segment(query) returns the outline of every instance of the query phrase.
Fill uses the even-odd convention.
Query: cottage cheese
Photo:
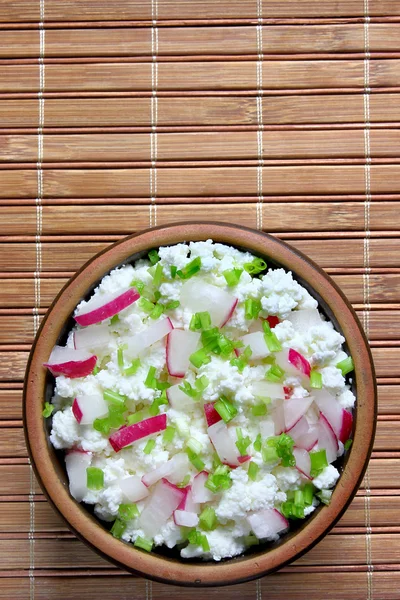
[[[156,444],[148,451],[148,436],[116,452],[108,440],[111,432],[105,433],[92,426],[79,424],[72,407],[75,396],[101,394],[107,389],[124,397],[125,419],[143,410],[143,419],[149,418],[149,409],[157,404],[163,392],[145,382],[152,367],[155,379],[175,385],[183,380],[168,375],[166,364],[166,338],[161,339],[140,353],[140,364],[134,374],[128,375],[124,372],[132,357],[124,357],[124,368],[120,363],[120,339],[128,340],[169,316],[174,327],[189,331],[195,311],[189,306],[179,303],[186,280],[172,275],[171,270],[186,270],[194,259],[200,259],[201,269],[194,276],[237,299],[238,303],[221,332],[239,348],[242,335],[257,331],[264,341],[262,321],[271,316],[279,318],[271,332],[286,357],[289,349],[298,352],[312,369],[321,375],[323,388],[330,393],[339,410],[349,410],[354,406],[355,396],[337,364],[347,357],[342,346],[345,340],[323,316],[304,333],[298,330],[288,318],[295,311],[317,310],[318,302],[294,279],[293,274],[282,269],[270,269],[254,276],[247,272],[246,265],[254,260],[253,255],[209,240],[158,249],[163,276],[156,290],[153,285],[154,267],[145,259],[117,268],[103,278],[93,296],[99,299],[128,289],[132,281],[144,285],[149,299],[164,308],[164,314],[152,320],[144,302],[137,301],[121,311],[116,318],[104,320],[110,332],[109,341],[96,351],[98,369],[85,377],[71,378],[61,374],[55,378],[51,440],[54,447],[61,450],[78,450],[89,453],[91,466],[103,470],[104,484],[99,490],[87,489],[82,501],[94,506],[95,513],[106,522],[118,518],[120,504],[126,502],[118,482],[133,475],[142,477],[163,465],[178,453],[186,453],[188,440],[195,440],[201,449],[199,455],[211,477],[216,467],[214,449],[210,439],[203,406],[225,397],[237,413],[226,425],[234,449],[238,440],[238,427],[244,439],[247,435],[251,441],[243,454],[248,454],[258,473],[249,478],[249,459],[228,471],[228,489],[220,489],[211,495],[211,500],[199,507],[199,513],[207,506],[213,510],[217,521],[213,531],[204,531],[209,549],[196,542],[188,542],[183,529],[175,524],[173,515],[167,519],[153,539],[155,547],[164,544],[170,548],[180,544],[182,558],[200,557],[217,560],[238,555],[245,551],[252,531],[248,517],[266,510],[288,511],[295,491],[303,488],[310,479],[296,466],[284,466],[282,456],[265,461],[263,448],[268,448],[268,440],[276,440],[278,435],[277,412],[283,409],[283,395],[264,399],[265,394],[257,392],[274,360],[275,351],[266,350],[264,359],[238,361],[239,350],[226,356],[210,351],[208,361],[197,367],[190,363],[184,379],[194,389],[199,380],[207,383],[202,392],[183,409],[160,403],[156,412],[167,415],[168,426],[176,428],[173,440],[165,443],[162,433],[151,436]],[[276,385],[294,400],[312,397],[313,393],[309,378],[292,368],[282,374]],[[330,463],[312,479],[315,491],[333,488],[339,476],[338,470]],[[126,523],[120,536],[127,543],[145,535],[137,516]],[[318,427],[320,413],[314,401],[303,417],[307,427]],[[236,285],[228,286],[224,273],[234,269],[242,270]],[[254,318],[246,318],[246,303],[249,299],[258,304],[259,315]],[[196,466],[188,462],[185,484],[190,485],[198,472]],[[304,506],[304,517],[312,513],[320,502],[315,495],[312,502]],[[137,503],[139,515],[148,501],[144,498]],[[74,339],[72,331],[66,346],[74,349]],[[77,308],[78,312],[88,305],[83,300]],[[344,452],[343,444],[339,442],[338,456]],[[150,486],[150,496],[155,488]]]

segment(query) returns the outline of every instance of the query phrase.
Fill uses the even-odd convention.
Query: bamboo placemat
[[[393,0],[117,0],[0,0],[0,599],[100,599],[104,600],[188,598],[239,598],[261,600],[400,599],[400,242],[400,2]],[[174,221],[209,218],[257,227],[285,239],[311,256],[334,277],[354,305],[369,337],[377,368],[379,395],[379,421],[373,456],[363,485],[349,510],[329,536],[295,564],[263,580],[229,588],[204,591],[173,588],[132,577],[112,567],[74,538],[45,500],[28,463],[21,423],[22,382],[29,348],[42,315],[67,278],[92,255],[127,233]]]

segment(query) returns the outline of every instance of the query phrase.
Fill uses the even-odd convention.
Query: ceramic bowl
[[[160,227],[127,237],[98,254],[83,266],[61,291],[47,312],[36,337],[28,362],[24,392],[24,425],[29,454],[38,480],[49,500],[64,519],[69,527],[80,539],[105,558],[124,569],[154,580],[177,585],[200,586],[228,585],[245,581],[265,575],[300,557],[324,537],[338,520],[351,502],[362,480],[371,452],[375,430],[377,404],[374,371],[370,350],[360,324],[348,301],[332,280],[312,261],[297,250],[267,234],[233,225],[202,222],[193,222]],[[71,328],[73,311],[82,298],[86,298],[106,273],[117,266],[145,256],[151,248],[184,242],[210,239],[248,251],[265,259],[269,265],[276,265],[292,271],[296,279],[318,300],[320,308],[346,338],[347,348],[355,363],[354,386],[357,397],[352,447],[340,464],[341,476],[334,491],[330,505],[320,507],[304,522],[293,528],[277,542],[261,545],[239,557],[216,562],[186,561],[180,558],[177,552],[162,548],[149,554],[114,538],[107,529],[84,505],[78,503],[70,496],[62,453],[56,452],[49,442],[48,424],[42,416],[43,403],[52,397],[53,378],[42,365],[47,360],[54,345],[59,342],[64,343],[67,331]]]

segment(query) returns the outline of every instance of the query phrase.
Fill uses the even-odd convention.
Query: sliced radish
[[[167,335],[173,330],[173,325],[170,319],[168,317],[158,321],[157,321],[142,331],[130,337],[125,337],[121,339],[127,346],[126,353],[133,357],[139,355],[144,350],[165,337]]]
[[[284,432],[286,427],[285,424],[285,419],[284,414],[283,403],[284,402],[280,401],[275,403],[275,405],[272,411],[272,416],[275,428],[275,435],[279,435]]]
[[[242,456],[241,455],[237,457],[238,462],[241,464],[243,464],[251,460],[251,456],[250,455],[246,455]]]
[[[288,435],[294,440],[297,447],[310,451],[314,446],[318,440],[318,429],[316,425],[309,425],[306,418],[302,417],[291,429],[287,430]]]
[[[194,503],[203,503],[208,502],[213,499],[213,493],[209,489],[204,486],[208,478],[208,474],[205,470],[196,475],[193,481],[191,489],[191,495]]]
[[[311,366],[308,360],[295,350],[290,347],[288,354],[288,361],[299,371],[303,374],[309,377],[311,372]]]
[[[331,426],[325,417],[321,412],[318,424],[318,449],[325,449],[328,462],[329,464],[335,461],[337,457],[338,448],[338,444],[336,436]]]
[[[342,419],[342,424],[340,429],[338,439],[344,444],[349,438],[351,436],[353,423],[353,418],[352,413],[344,409],[343,408]]]
[[[210,314],[212,325],[218,327],[223,327],[231,317],[236,307],[238,300],[229,293],[222,289],[198,279],[194,278],[184,283],[181,289],[180,301],[183,307],[188,309],[193,313],[206,311]]]
[[[118,485],[121,490],[125,500],[128,502],[137,502],[143,499],[148,496],[149,492],[146,486],[142,482],[140,477],[136,476],[129,476],[129,477],[122,479],[118,481]]]
[[[296,462],[296,466],[297,470],[309,479],[312,479],[310,474],[311,470],[311,460],[309,454],[307,450],[295,447],[293,450],[293,454],[295,458]]]
[[[189,470],[190,467],[188,458],[185,453],[178,453],[165,463],[161,464],[160,466],[146,474],[142,477],[142,481],[145,486],[149,487],[158,481],[162,478],[166,478],[172,483],[178,483],[182,481]]]
[[[296,364],[289,360],[289,352],[294,349],[291,349],[284,348],[282,351],[275,353],[276,364],[284,370],[286,378],[291,376],[298,377],[303,379],[309,383],[309,375],[305,375],[303,371],[297,367],[299,366],[306,369],[311,367],[310,366],[307,360],[308,367],[301,362],[301,360],[296,361],[295,356],[299,355],[299,357],[304,358],[299,353],[295,354],[291,353],[291,358]]]
[[[247,520],[255,536],[260,539],[272,538],[289,527],[289,523],[281,513],[275,509],[264,509],[248,516]]]
[[[176,525],[186,527],[195,527],[199,524],[199,519],[198,514],[183,510],[176,509],[173,514],[174,516],[174,521]]]
[[[95,419],[106,416],[109,411],[109,407],[101,394],[97,394],[93,395],[77,395],[72,404],[72,411],[78,423],[84,425],[92,424]]]
[[[200,507],[199,503],[194,501],[193,497],[192,486],[188,486],[187,490],[188,490],[186,497],[185,496],[184,506],[179,506],[178,508],[197,514],[200,512]]]
[[[207,423],[208,428],[209,427],[222,420],[222,418],[219,414],[215,409],[214,407],[214,403],[205,403],[204,406],[204,410]]]
[[[221,420],[208,427],[207,431],[210,439],[222,463],[227,464],[230,466],[239,466],[238,456],[238,451],[235,443],[229,433],[228,428],[223,420]]]
[[[171,376],[183,378],[185,375],[189,367],[189,356],[196,351],[200,337],[200,333],[191,331],[187,331],[179,329],[173,329],[168,335],[166,349],[166,360],[168,372]]]
[[[139,518],[138,523],[139,528],[143,530],[145,536],[151,538],[158,534],[163,526],[172,515],[179,505],[185,493],[180,489],[169,483],[166,479],[162,479],[156,485],[151,495],[148,499]]]
[[[310,328],[316,326],[321,325],[322,321],[320,313],[317,309],[303,309],[291,312],[286,319],[291,322],[295,331],[303,335],[305,335],[309,332]]]
[[[84,350],[77,350],[70,348],[58,346],[55,346],[52,351],[48,361],[44,366],[47,367],[54,376],[63,375],[70,378],[74,378],[85,377],[91,373],[96,365],[97,357]]]
[[[253,382],[252,387],[253,395],[261,397],[269,397],[272,399],[285,399],[285,394],[284,389],[282,384],[278,383],[270,382],[265,380]]]
[[[121,291],[111,294],[103,294],[93,298],[73,316],[74,318],[79,325],[84,326],[88,326],[112,317],[133,303],[140,298],[140,295],[136,289],[131,287],[121,293]]]
[[[325,390],[316,390],[314,394],[316,404],[331,426],[336,436],[340,441],[345,442],[350,435],[352,427],[352,414],[341,407],[335,397]]]
[[[181,383],[169,387],[166,391],[167,398],[169,403],[173,409],[186,412],[186,411],[192,409],[192,410],[197,406],[193,399],[183,392],[180,388]]]
[[[249,334],[250,333],[259,332],[264,332],[263,325],[263,321],[260,319],[255,319],[250,325],[248,329]]]
[[[313,397],[300,397],[292,396],[291,398],[283,402],[283,406],[285,425],[285,430],[291,429],[303,416],[307,411],[311,405],[313,401]]]
[[[267,320],[271,329],[272,329],[277,325],[280,323],[280,319],[276,316],[271,315],[269,316],[268,316],[266,320]]]
[[[110,436],[109,441],[115,452],[119,452],[123,448],[130,445],[134,442],[150,435],[157,433],[166,429],[167,423],[167,414],[161,414],[147,419],[146,419],[134,424],[126,426],[122,426],[119,430],[115,432]]]
[[[65,459],[66,468],[69,480],[69,487],[71,495],[79,502],[81,502],[88,491],[87,484],[87,474],[86,469],[90,466],[92,458],[91,454],[83,451],[72,450],[66,454]]]
[[[95,325],[92,325],[85,328],[78,329],[74,331],[74,343],[75,349],[93,351],[98,351],[107,348],[111,337],[110,331],[108,325],[104,324],[99,324]]]
[[[242,337],[241,340],[245,346],[243,347],[249,346],[252,352],[251,357],[252,360],[256,360],[264,358],[270,355],[270,352],[266,343],[264,335],[262,332],[253,332],[255,333],[250,333]]]

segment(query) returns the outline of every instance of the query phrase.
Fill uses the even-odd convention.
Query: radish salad
[[[148,257],[118,268],[106,275],[88,300],[80,302],[74,313],[76,323],[64,346],[55,346],[46,365],[55,378],[53,401],[45,404],[43,415],[51,420],[51,442],[56,449],[64,450],[70,493],[78,501],[94,506],[95,515],[109,523],[111,534],[148,552],[160,545],[178,549],[183,558],[199,557],[216,560],[236,556],[260,542],[277,540],[294,522],[308,517],[320,503],[328,504],[339,473],[333,463],[350,447],[355,397],[351,390],[353,362],[343,349],[344,339],[318,309],[318,302],[285,269],[269,267],[262,258],[210,240],[150,250]]]

